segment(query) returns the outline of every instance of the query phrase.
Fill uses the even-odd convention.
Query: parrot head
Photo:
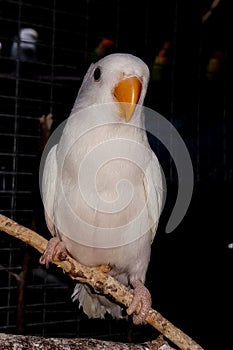
[[[78,96],[73,109],[76,112],[76,105],[83,108],[92,106],[101,103],[108,103],[117,102],[118,108],[118,117],[128,122],[129,122],[134,114],[137,105],[142,105],[146,94],[149,77],[149,68],[141,59],[131,54],[119,53],[113,53],[101,59],[96,63],[92,63],[84,77],[83,82],[79,90]],[[88,105],[84,103],[88,100]]]
[[[32,28],[22,28],[20,31],[20,40],[23,42],[36,43],[36,42],[38,38],[38,32]]]

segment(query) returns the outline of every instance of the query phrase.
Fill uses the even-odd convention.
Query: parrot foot
[[[146,324],[146,319],[147,317],[152,304],[151,295],[149,291],[140,280],[137,280],[131,283],[134,288],[133,293],[134,294],[132,302],[128,308],[127,310],[127,314],[129,315],[133,314],[133,322],[135,325],[142,324]]]
[[[67,253],[67,251],[63,242],[62,242],[56,237],[54,237],[50,239],[47,245],[47,247],[43,254],[40,258],[39,261],[41,264],[45,264],[47,269],[49,267],[49,263],[56,257],[60,260],[62,261],[66,259]]]

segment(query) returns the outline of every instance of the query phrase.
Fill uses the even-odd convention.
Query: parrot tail
[[[83,284],[77,283],[74,289],[73,293],[71,297],[73,302],[78,300],[80,309],[82,307],[85,314],[90,318],[101,318],[101,319],[105,318],[105,314],[108,313],[114,318],[119,319],[123,318],[122,313],[122,309],[120,306],[109,300],[104,296],[97,294],[92,293],[89,287]]]

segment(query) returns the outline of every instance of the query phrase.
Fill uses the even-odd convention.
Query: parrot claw
[[[133,294],[134,294],[132,302],[128,308],[127,310],[127,314],[129,315],[133,314],[133,322],[135,325],[142,324],[146,324],[146,319],[148,315],[152,303],[151,298],[151,294],[141,281],[137,280],[132,283],[133,288],[134,286]]]
[[[40,258],[39,261],[41,264],[45,264],[47,269],[49,267],[49,263],[53,261],[54,257],[58,257],[58,259],[62,261],[66,259],[67,253],[67,251],[63,242],[62,242],[56,237],[54,237],[50,239],[47,245],[46,249],[43,254]]]

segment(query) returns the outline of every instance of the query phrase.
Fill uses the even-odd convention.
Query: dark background
[[[28,227],[35,223],[38,232],[49,237],[44,224],[37,179],[40,156],[39,142],[41,134],[39,119],[43,114],[53,113],[53,129],[69,115],[85,72],[92,60],[93,51],[104,36],[115,41],[114,51],[132,53],[143,59],[148,65],[152,73],[145,104],[163,115],[177,128],[189,151],[194,169],[194,188],[192,200],[186,215],[178,227],[170,234],[165,234],[165,228],[177,195],[177,176],[172,160],[163,148],[160,157],[167,181],[168,194],[158,231],[152,246],[152,253],[146,283],[152,294],[153,306],[176,326],[180,328],[206,349],[223,349],[232,347],[232,313],[231,308],[232,252],[227,245],[233,241],[231,224],[232,176],[232,14],[226,1],[221,0],[208,19],[203,23],[202,18],[211,6],[212,1],[146,0],[142,2],[115,0],[72,0],[66,1],[58,0],[16,1],[0,1],[0,41],[2,45],[0,56],[0,205],[1,213]],[[0,243],[0,332],[33,334],[44,336],[91,337],[113,340],[128,341],[132,335],[132,341],[144,341],[155,338],[157,334],[149,325],[137,327],[126,321],[102,320],[87,320],[85,316],[70,300],[73,285],[58,269],[51,267],[47,272],[38,265],[39,253],[1,232]],[[39,33],[36,62],[15,62],[10,56],[11,46],[20,29],[25,27],[34,28]],[[24,319],[21,315],[21,325],[16,321],[19,311],[17,295],[18,289],[15,274],[20,272],[25,264],[29,267],[25,292]],[[169,40],[168,60],[165,65],[153,66],[163,44]],[[216,51],[218,52],[218,69],[207,74],[207,66]],[[156,146],[152,137],[148,134],[152,147]],[[23,262],[29,256],[29,265]]]

